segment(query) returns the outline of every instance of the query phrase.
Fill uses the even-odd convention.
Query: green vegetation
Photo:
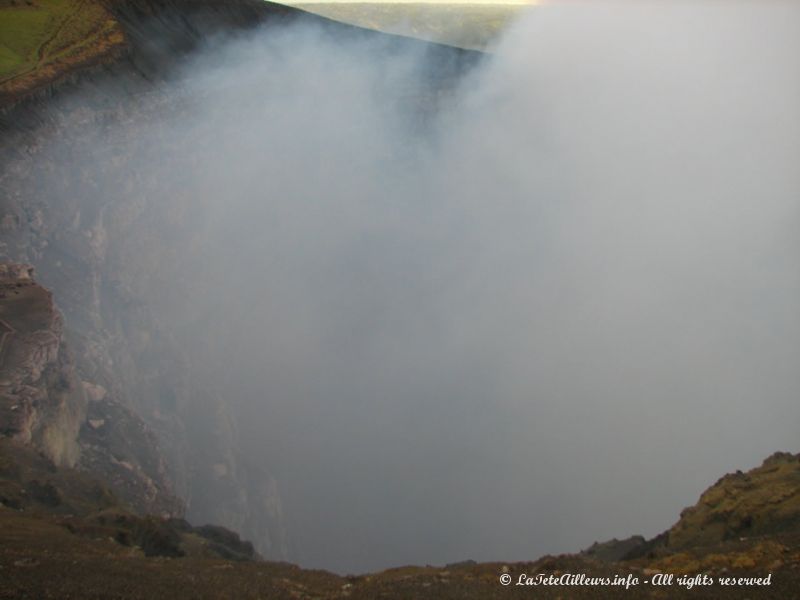
[[[36,53],[40,40],[45,38],[53,17],[50,11],[32,7],[19,8],[12,5],[2,7],[2,21],[0,21],[0,72],[2,77],[12,74],[35,63]]]
[[[95,0],[0,0],[0,93],[11,94],[23,92],[54,79],[74,66],[86,63],[122,43],[124,39],[118,24],[103,6]]]

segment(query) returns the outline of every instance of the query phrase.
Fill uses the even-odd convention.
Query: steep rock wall
[[[14,264],[0,264],[0,367],[0,426],[4,435],[36,446],[58,465],[74,466],[79,458],[78,432],[85,415],[87,401],[83,387],[76,374],[72,357],[63,344],[63,323],[50,292],[35,283],[32,276],[33,268],[28,265]]]

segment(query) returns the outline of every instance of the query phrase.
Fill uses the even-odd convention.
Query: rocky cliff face
[[[141,514],[183,515],[183,504],[173,493],[156,437],[140,417],[112,400],[103,386],[85,379],[72,350],[66,342],[62,316],[55,305],[52,294],[33,280],[33,268],[28,265],[1,263],[0,268],[0,324],[3,332],[0,342],[0,420],[4,436],[36,448],[58,466],[76,467],[99,476],[130,506]]]
[[[119,63],[66,85],[85,94],[77,104],[66,95],[58,101],[31,100],[3,117],[0,152],[0,261],[7,261],[2,276],[2,371],[0,375],[0,422],[4,435],[34,445],[58,464],[76,466],[100,475],[123,501],[140,512],[174,516],[185,514],[194,522],[226,525],[254,540],[264,555],[285,559],[288,549],[277,482],[253,461],[246,465],[235,439],[235,421],[226,407],[223,385],[194,368],[169,327],[154,316],[151,305],[174,287],[174,245],[191,244],[191,193],[179,188],[159,188],[159,173],[130,168],[130,162],[145,155],[150,141],[138,134],[137,124],[181,110],[180,102],[155,84],[210,31],[256,25],[267,13],[262,2],[242,2],[222,11],[218,2],[173,2],[114,2],[113,9],[126,31],[128,49]],[[127,90],[110,102],[95,86],[111,78]],[[111,154],[95,152],[99,134],[113,149]],[[31,268],[15,263],[33,264],[47,289],[31,281]],[[189,165],[171,164],[159,167],[169,172]]]
[[[63,121],[53,128],[38,129],[19,146],[36,158],[14,155],[2,175],[5,193],[0,202],[6,225],[1,258],[34,262],[42,279],[57,293],[59,306],[64,312],[71,352],[57,352],[65,329],[50,292],[22,281],[19,294],[41,294],[42,315],[52,315],[51,322],[8,346],[26,370],[13,369],[14,412],[3,416],[17,437],[35,442],[60,464],[75,465],[101,475],[123,500],[140,512],[176,516],[185,512],[193,522],[222,524],[255,540],[263,555],[285,559],[288,550],[276,481],[261,469],[245,467],[235,439],[235,423],[215,382],[194,369],[167,324],[158,323],[147,302],[168,285],[169,247],[157,242],[163,232],[180,223],[186,208],[180,204],[189,198],[177,192],[160,216],[167,222],[153,222],[152,208],[174,189],[148,197],[115,196],[117,186],[136,185],[137,175],[126,171],[124,157],[105,166],[104,181],[81,181],[80,165],[64,166],[49,153],[42,139],[54,135],[68,137],[73,153],[91,152],[92,138],[83,137],[83,110],[63,113]],[[137,116],[156,110],[163,99],[156,94],[147,101],[128,107]],[[90,115],[92,120],[136,119],[117,107]],[[65,190],[43,189],[39,182],[52,179],[43,173],[63,167],[56,179],[62,181]],[[109,127],[120,140],[121,152],[134,153],[136,144],[125,146],[122,139],[133,130]],[[48,414],[36,416],[33,406],[45,407],[38,397],[49,397]],[[142,220],[151,222],[140,230],[141,238],[130,234],[132,226]],[[177,243],[187,238],[163,233]],[[9,281],[14,299],[18,281]],[[37,392],[26,380],[39,380]],[[60,377],[64,382],[60,388],[50,382]],[[97,196],[109,199],[98,207]]]
[[[132,411],[107,396],[99,393],[102,388],[83,382],[95,395],[88,406],[87,417],[79,432],[80,457],[78,463],[80,468],[100,478],[137,513],[157,515],[164,517],[181,517],[185,512],[184,502],[175,495],[158,439],[150,427]]]
[[[32,277],[33,268],[28,265],[14,264],[0,264],[0,363],[0,422],[4,435],[38,447],[57,464],[73,466],[79,458],[78,431],[85,415],[87,402],[84,389],[76,374],[72,357],[63,344],[63,328],[62,319],[54,304],[51,293],[35,283]]]
[[[127,549],[127,556],[211,557],[238,560],[251,560],[259,558],[251,544],[243,541],[230,531],[215,526],[193,527],[183,519],[143,515],[134,511],[97,478],[104,471],[88,474],[85,470],[56,465],[30,445],[0,438],[0,510],[6,518],[6,527],[25,526],[35,535],[36,529],[47,522],[80,539],[102,539]],[[46,545],[49,541],[46,535],[40,541]]]
[[[292,9],[254,0],[221,3],[207,0],[119,0],[107,4],[125,34],[125,47],[110,64],[58,78],[45,94],[18,104],[0,117],[0,261],[32,264],[42,285],[52,291],[64,318],[62,323],[49,292],[23,281],[8,281],[12,293],[38,295],[42,322],[23,336],[21,327],[1,315],[15,334],[15,367],[7,372],[1,421],[8,434],[41,447],[57,462],[100,473],[116,494],[139,511],[168,515],[182,514],[185,501],[187,519],[226,525],[253,541],[266,557],[285,558],[289,550],[279,482],[258,457],[247,456],[240,443],[229,377],[213,358],[217,354],[187,342],[193,327],[225,327],[202,317],[183,321],[180,332],[170,315],[180,315],[185,303],[206,291],[201,273],[185,274],[181,258],[202,246],[204,214],[196,201],[196,167],[214,160],[197,154],[207,151],[145,124],[183,117],[196,98],[168,85],[184,57],[212,37],[268,21],[313,18]],[[476,54],[420,43],[414,50],[429,56],[431,69],[414,95],[421,103],[462,69],[461,58],[473,60]],[[365,37],[378,35],[317,18],[315,24],[325,35]],[[416,43],[399,37],[384,44],[389,54]],[[170,160],[153,160],[151,147],[161,147]]]
[[[271,554],[282,556],[287,552],[285,534],[275,526],[283,521],[276,481],[257,467],[246,466],[234,449],[235,430],[220,398],[211,396],[209,404],[197,403],[194,407],[201,417],[206,408],[209,412],[208,418],[194,418],[197,427],[191,439],[184,434],[173,398],[192,389],[178,381],[164,382],[162,372],[139,366],[141,359],[124,343],[93,332],[92,341],[78,333],[65,333],[62,316],[54,302],[52,293],[33,280],[33,266],[0,262],[0,421],[3,436],[37,448],[57,465],[76,467],[100,478],[127,505],[140,514],[153,514],[169,517],[183,516],[186,504],[176,493],[177,484],[185,484],[183,497],[192,500],[192,490],[199,490],[191,514],[197,522],[223,523],[239,531],[254,532]],[[136,401],[139,393],[149,402],[139,405],[153,425],[128,406]],[[156,399],[168,398],[164,406],[150,404],[147,393],[155,388],[161,392]],[[79,304],[91,319],[102,318],[85,304]],[[119,357],[120,378],[115,375],[115,360],[109,356]],[[157,385],[139,379],[154,375]],[[146,350],[162,355],[162,350],[145,345]],[[71,347],[65,340],[68,336],[75,340]]]

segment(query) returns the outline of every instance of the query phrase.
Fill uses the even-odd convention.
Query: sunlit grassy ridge
[[[95,0],[0,0],[0,94],[13,94],[34,88],[49,81],[72,66],[90,62],[124,43],[124,38],[121,28],[104,6]]]

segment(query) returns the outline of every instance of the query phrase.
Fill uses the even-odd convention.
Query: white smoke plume
[[[510,29],[489,58],[421,122],[413,112],[434,102],[407,87],[425,55],[386,55],[375,41],[346,42],[304,27],[265,30],[219,46],[194,60],[174,86],[181,108],[136,126],[137,145],[125,168],[141,177],[102,201],[124,203],[132,193],[152,198],[140,228],[109,242],[153,305],[190,351],[196,369],[223,392],[239,422],[242,449],[268,466],[280,482],[297,562],[351,573],[410,563],[532,559],[544,553],[573,551],[610,536],[656,535],[723,472],[753,466],[777,449],[798,451],[800,360],[800,7],[796,2],[554,3],[535,6]],[[159,246],[159,269],[136,263],[151,245]],[[106,159],[108,148],[101,142],[86,168]]]

